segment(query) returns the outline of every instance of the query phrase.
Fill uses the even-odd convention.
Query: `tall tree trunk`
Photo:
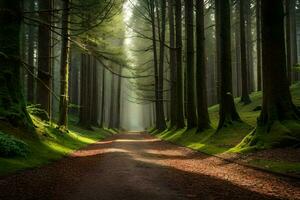
[[[194,7],[193,0],[185,0],[185,23],[186,29],[185,27],[186,33],[186,65],[187,75],[186,79],[187,83],[187,127],[189,128],[193,128],[197,126],[196,104],[195,101],[195,74],[194,43]]]
[[[170,0],[168,1],[169,21],[169,26],[170,32],[169,30],[170,36],[170,47],[169,51],[170,57],[170,64],[171,84],[170,82],[171,90],[171,95],[170,110],[171,114],[170,119],[170,127],[172,128],[176,126],[176,122],[177,104],[177,96],[176,91],[177,87],[176,82],[176,59],[175,32],[174,10],[174,0]]]
[[[105,74],[105,70],[104,66],[102,66],[103,70],[102,68],[102,84],[101,99],[101,115],[100,128],[104,128],[105,116],[105,80],[106,82],[105,76],[106,78]]]
[[[291,33],[292,53],[292,66],[295,66],[297,63],[298,65],[298,56],[297,33],[297,27],[296,22],[297,24],[296,17],[296,0],[291,0],[290,10],[291,26]],[[298,72],[294,72],[294,78],[293,76],[294,81],[298,81],[299,79],[299,74]]]
[[[51,25],[52,17],[51,18],[52,12],[40,12],[39,15],[40,20],[44,23],[39,23],[38,54],[38,75],[39,81],[37,85],[37,92],[36,90],[37,98],[37,102],[40,106],[41,109],[45,110],[47,115],[40,115],[41,118],[45,120],[49,120],[51,116],[51,93],[50,91],[52,87],[51,80],[51,74],[52,76],[51,67],[51,30],[49,24]],[[39,0],[38,4],[39,6],[39,10],[52,10],[52,0]]]
[[[115,101],[116,103],[115,98],[115,76],[116,75],[112,74],[111,81],[111,93],[110,106],[109,121],[109,125],[108,127],[112,129],[112,128],[116,128],[114,127],[115,115],[114,111],[115,105]]]
[[[210,123],[208,111],[207,97],[206,74],[206,69],[205,42],[204,19],[204,0],[197,0],[196,4],[196,47],[197,51],[196,62],[197,68],[196,66],[197,95],[197,101],[198,123],[198,128],[199,130],[203,130],[209,128],[210,128]]]
[[[163,104],[159,103],[164,100],[162,99],[160,99],[159,88],[159,70],[157,48],[156,39],[157,41],[156,32],[155,13],[155,4],[154,0],[152,0],[148,3],[150,3],[150,12],[152,31],[153,52],[154,63],[155,83],[155,97],[156,121],[156,128],[159,130],[164,130],[166,126],[165,124],[165,120],[163,115],[163,105],[161,109],[161,105]]]
[[[158,26],[161,26],[160,41],[160,50],[158,76],[158,89],[159,109],[159,116],[160,114],[159,120],[160,120],[158,124],[157,125],[157,129],[160,130],[164,130],[167,128],[165,120],[164,103],[164,66],[165,50],[165,46],[166,26],[166,1],[162,1],[160,2],[161,10],[161,23],[162,24],[158,23]]]
[[[1,15],[0,16],[0,27],[1,25],[0,34],[0,83],[0,120],[4,120],[8,122],[17,127],[24,127],[32,130],[33,125],[31,120],[26,110],[25,103],[21,89],[20,78],[20,70],[21,66],[20,57],[20,46],[19,42],[20,40],[21,18],[22,20],[21,12],[22,14],[20,1],[16,0],[7,1],[5,0],[0,0]]]
[[[121,93],[122,85],[121,87],[122,82],[122,78],[121,77],[117,77],[118,81],[117,82],[117,98],[116,109],[116,113],[115,128],[117,128],[119,130],[121,127],[120,121],[121,115]],[[119,74],[122,74],[122,70],[119,66]]]
[[[256,0],[256,26],[257,44],[257,91],[261,91],[262,89],[262,74],[261,76],[262,70],[262,63],[261,40],[261,0]]]
[[[263,100],[262,111],[258,121],[257,129],[249,135],[242,146],[257,146],[257,148],[280,147],[290,146],[295,144],[299,144],[299,112],[293,104],[289,88],[289,82],[286,73],[285,39],[284,34],[284,8],[282,0],[261,0],[262,26],[262,45],[263,79]],[[288,121],[291,120],[296,120],[292,125],[292,131]],[[276,125],[276,129],[271,128]]]
[[[27,87],[27,102],[31,104],[35,103],[34,98],[35,95],[34,94],[35,83],[34,74],[35,74],[34,69],[34,64],[35,66],[34,60],[34,56],[35,42],[36,44],[35,37],[35,29],[34,25],[30,25],[29,27],[28,40],[28,68]],[[30,11],[34,11],[34,0],[31,0],[30,3]]]
[[[63,12],[62,17],[62,44],[61,55],[61,69],[60,73],[61,77],[60,98],[59,113],[59,118],[58,125],[60,126],[67,127],[68,119],[68,106],[69,102],[68,91],[69,67],[70,57],[70,33],[69,29],[70,23],[69,24],[70,18],[70,14],[69,16],[70,8],[70,0],[63,0],[62,3]]]
[[[285,21],[285,25],[286,50],[286,57],[287,55],[286,61],[287,69],[287,73],[289,84],[293,83],[292,82],[292,52],[291,35],[291,15],[290,11],[291,3],[292,0],[286,0],[285,3],[285,16],[286,14]]]
[[[97,127],[99,126],[98,118],[99,114],[99,105],[98,96],[99,98],[98,89],[98,71],[97,60],[92,55],[92,63],[93,73],[91,74],[92,78],[92,92],[93,96],[91,105],[90,106],[91,108],[92,120],[91,124]]]
[[[246,24],[247,24],[246,28],[246,32],[247,50],[247,66],[248,74],[248,87],[249,93],[254,91],[254,67],[253,62],[254,64],[253,53],[253,43],[252,28],[252,24],[251,5],[251,0],[246,0],[245,4],[246,8],[245,12],[246,16]]]
[[[177,103],[177,118],[176,122],[177,122],[176,126],[179,130],[180,129],[185,127],[184,116],[184,112],[183,107],[184,109],[183,84],[183,78],[182,57],[182,5],[181,0],[175,0],[175,14],[176,34],[176,64],[177,70],[176,74],[176,79],[177,85],[176,83]]]
[[[287,77],[284,75],[286,71],[285,66],[286,66],[284,34],[284,20],[283,2],[280,0],[262,0],[262,27],[263,61],[263,83],[264,88],[263,101],[263,106],[260,121],[261,124],[269,124],[276,120],[295,119],[295,107],[292,102]]]
[[[248,78],[248,67],[247,54],[246,43],[245,20],[245,2],[246,1],[242,0],[240,2],[240,34],[241,54],[241,59],[242,79],[242,91],[241,102],[245,103],[243,104],[247,104],[251,103],[251,101],[249,95],[249,90],[248,85],[249,87]]]
[[[221,78],[220,103],[220,109],[219,113],[220,117],[219,122],[218,129],[225,127],[235,121],[240,121],[240,118],[236,110],[232,93],[232,76],[231,49],[231,45],[230,18],[230,4],[229,0],[216,0],[220,6],[217,6],[217,14],[219,14],[220,25],[220,29],[218,37],[220,41],[219,50],[220,55],[219,55],[221,67],[220,69],[221,75],[220,73]]]

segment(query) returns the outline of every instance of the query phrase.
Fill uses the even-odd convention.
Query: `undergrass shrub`
[[[2,132],[0,132],[0,157],[13,157],[17,156],[26,157],[29,151],[28,145],[24,142],[15,138],[15,137],[5,134]]]

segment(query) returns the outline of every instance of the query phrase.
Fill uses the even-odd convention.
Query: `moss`
[[[268,169],[272,171],[283,173],[299,173],[300,171],[300,163],[298,162],[293,162],[279,161],[269,160],[259,159],[255,159],[248,162],[248,163],[255,166],[264,168]]]
[[[28,145],[24,142],[15,138],[14,136],[7,135],[0,131],[0,157],[13,157],[17,156],[26,157],[29,151]]]
[[[0,175],[11,173],[20,170],[28,168],[32,168],[44,165],[61,158],[77,150],[90,144],[100,140],[111,134],[111,133],[106,130],[101,129],[97,129],[94,131],[84,130],[78,127],[73,123],[70,123],[69,132],[62,132],[55,123],[49,123],[45,121],[41,121],[38,117],[31,116],[36,127],[37,138],[27,137],[23,137],[24,134],[18,132],[21,130],[12,128],[6,130],[12,135],[16,135],[19,139],[21,141],[27,144],[28,148],[28,152],[26,157],[0,157]]]

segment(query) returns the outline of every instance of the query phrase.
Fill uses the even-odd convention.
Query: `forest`
[[[300,0],[0,0],[0,200],[29,199],[77,199],[118,200],[147,199],[151,200],[206,199],[300,199]]]

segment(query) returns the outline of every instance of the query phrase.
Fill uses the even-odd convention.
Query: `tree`
[[[167,126],[166,125],[165,121],[164,104],[164,66],[165,50],[166,30],[166,1],[160,1],[159,6],[160,4],[161,14],[161,23],[159,23],[159,15],[158,18],[158,26],[161,26],[161,28],[157,30],[161,30],[161,33],[159,33],[160,37],[160,49],[158,75],[158,92],[159,116],[159,120],[157,123],[157,129],[160,130],[165,130]]]
[[[261,91],[262,83],[262,79],[261,75],[262,69],[262,63],[261,46],[261,0],[256,0],[256,26],[257,44],[257,90],[260,91]]]
[[[207,97],[206,76],[206,63],[205,46],[205,42],[204,19],[204,0],[197,0],[196,4],[196,50],[197,48],[196,55],[196,79],[197,87],[196,85],[197,93],[197,102],[198,126],[198,130],[204,130],[210,128],[210,121],[208,111]]]
[[[220,109],[219,114],[220,116],[219,121],[218,130],[231,124],[235,121],[240,121],[240,118],[236,110],[232,93],[232,76],[231,49],[230,16],[230,4],[229,0],[216,0],[216,3],[218,3],[218,6],[216,6],[216,12],[218,16],[219,21],[219,31],[217,32],[219,40],[219,44],[218,48],[220,68]]]
[[[61,77],[60,100],[59,105],[59,118],[58,125],[63,127],[67,127],[68,117],[68,106],[69,102],[68,91],[69,66],[70,58],[70,27],[69,29],[70,23],[70,13],[69,15],[70,9],[70,0],[63,0],[62,3],[63,14],[62,15],[62,42],[61,55],[61,69],[60,73]]]
[[[48,27],[51,25],[52,17],[51,19],[52,12],[50,12],[52,9],[52,0],[39,0],[38,4],[40,12],[39,15],[41,22],[39,25],[38,38],[38,78],[40,81],[37,85],[37,102],[42,109],[46,111],[47,115],[39,115],[45,120],[49,120],[51,113],[51,92],[50,94],[51,86],[51,27]],[[45,10],[48,11],[49,12],[45,12]]]
[[[185,27],[186,33],[186,58],[187,80],[187,127],[189,128],[193,128],[197,126],[196,104],[195,101],[195,70],[194,63],[195,65],[194,58],[194,11],[193,0],[185,0],[185,23],[186,29]]]
[[[177,99],[177,120],[176,128],[181,129],[179,128],[184,128],[185,125],[184,120],[184,112],[183,107],[184,109],[183,94],[183,79],[182,58],[182,20],[181,22],[182,16],[182,5],[181,0],[175,0],[175,11],[176,41],[176,65],[177,69],[176,76],[176,83],[177,89],[176,87]]]
[[[239,145],[242,147],[255,146],[258,148],[263,148],[285,146],[289,146],[295,143],[299,143],[299,131],[300,127],[299,122],[299,112],[293,103],[292,100],[289,88],[289,81],[286,72],[285,42],[284,27],[284,15],[283,0],[261,0],[262,26],[262,40],[263,84],[263,101],[261,114],[258,120],[257,129],[244,139],[244,141]]]
[[[177,110],[177,96],[176,91],[177,87],[176,74],[176,55],[175,36],[175,30],[174,3],[175,0],[169,0],[168,3],[169,24],[170,44],[169,52],[170,56],[170,76],[171,82],[170,84],[171,92],[170,115],[170,126],[171,128],[176,127],[177,122],[176,124],[177,118],[176,120]]]
[[[1,27],[0,34],[0,81],[1,81],[0,88],[0,120],[4,120],[17,127],[27,128],[31,131],[33,126],[31,120],[26,110],[25,104],[21,90],[20,75],[21,62],[20,57],[20,44],[19,46],[20,38],[21,22],[22,18],[21,13],[20,1],[16,0],[7,1],[5,0],[0,0],[1,13],[0,18],[0,23]]]
[[[248,77],[249,79],[248,72],[248,65],[247,56],[246,41],[245,22],[245,2],[246,1],[242,0],[240,2],[240,32],[241,56],[241,60],[242,80],[242,91],[241,102],[245,104],[247,104],[251,103],[250,97],[249,94],[249,88]]]

